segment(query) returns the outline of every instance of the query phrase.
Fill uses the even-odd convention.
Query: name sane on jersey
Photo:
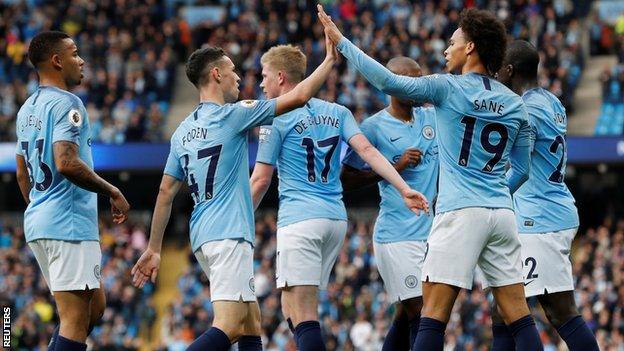
[[[482,99],[477,99],[473,101],[474,110],[477,111],[487,111],[491,112],[496,113],[501,116],[503,115],[503,111],[505,107],[503,103],[498,102],[490,100]]]
[[[293,128],[298,134],[302,134],[306,130],[307,130],[309,126],[316,125],[320,125],[324,124],[336,128],[340,128],[340,119],[330,116],[322,115],[318,115],[316,116],[307,116],[296,123],[296,124]]]

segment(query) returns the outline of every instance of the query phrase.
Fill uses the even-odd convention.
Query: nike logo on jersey
[[[396,138],[390,138],[390,141],[393,142],[394,142],[400,139],[401,138],[403,137],[398,137]]]
[[[531,280],[527,282],[524,283],[524,286],[526,286],[533,282],[534,280],[535,279]]]

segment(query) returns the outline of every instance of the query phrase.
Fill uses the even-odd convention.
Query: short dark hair
[[[474,44],[481,61],[487,70],[489,74],[495,74],[501,68],[505,54],[506,48],[506,30],[504,24],[496,18],[494,14],[488,11],[471,8],[462,11],[460,17],[459,26],[463,31],[466,41],[472,41]]]
[[[194,84],[197,88],[204,83],[204,74],[208,66],[214,66],[214,64],[226,55],[223,49],[219,47],[209,47],[209,46],[197,50],[192,53],[189,58],[186,65],[186,74],[190,82]]]
[[[68,34],[60,31],[44,31],[36,35],[31,41],[28,50],[28,57],[33,66],[36,68],[43,62],[49,59],[54,54],[58,52],[59,44],[65,39],[71,38]]]
[[[509,64],[513,66],[513,74],[526,79],[537,79],[538,67],[540,59],[537,49],[529,42],[522,40],[514,40],[508,47],[504,61],[507,66]]]

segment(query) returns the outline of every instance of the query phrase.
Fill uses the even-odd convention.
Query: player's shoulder
[[[351,111],[345,106],[337,103],[324,100],[316,98],[311,98],[307,103],[312,109],[316,111],[331,112],[335,112],[341,115],[350,115]]]
[[[47,86],[45,87],[40,87],[38,91],[33,96],[33,102],[41,101],[42,102],[47,101],[51,101],[57,106],[61,107],[80,108],[84,108],[82,101],[79,97],[74,94],[70,92],[56,87]]]

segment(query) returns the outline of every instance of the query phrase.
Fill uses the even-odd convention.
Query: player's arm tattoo
[[[25,158],[21,155],[16,155],[16,178],[22,195],[27,205],[30,203],[29,195],[31,188],[30,176],[29,176]]]
[[[79,158],[79,148],[77,144],[67,141],[56,141],[53,145],[54,160],[57,170],[64,176],[73,183],[82,188],[90,191],[109,196],[113,195],[118,189],[100,177],[85,163]]]
[[[348,165],[343,165],[340,176],[343,189],[346,192],[355,190],[378,183],[380,181],[384,179],[373,171],[361,170],[355,168]]]

